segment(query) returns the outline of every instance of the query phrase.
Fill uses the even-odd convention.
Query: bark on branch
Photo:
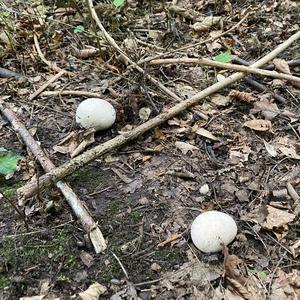
[[[62,181],[57,181],[56,185],[60,190],[68,202],[77,218],[79,219],[83,227],[88,234],[93,245],[96,253],[103,252],[106,248],[106,243],[100,230],[97,224],[93,219],[87,209],[71,188],[67,183]],[[12,125],[15,131],[19,133],[25,143],[30,150],[38,160],[46,172],[50,172],[55,169],[55,166],[49,158],[45,154],[42,149],[31,135],[23,124],[18,118],[16,114],[10,109],[4,107],[4,105],[0,104],[0,110],[2,113],[9,121]]]
[[[222,81],[214,84],[186,100],[177,104],[169,109],[168,111],[160,114],[130,131],[130,132],[119,135],[112,139],[100,145],[98,145],[57,168],[39,178],[39,190],[43,189],[50,185],[51,181],[56,182],[88,163],[102,155],[126,143],[135,139],[144,133],[158,126],[178,114],[197,103],[204,98],[237,81],[245,77],[246,73],[235,73]],[[250,66],[256,68],[258,68],[269,62],[288,47],[295,41],[300,38],[300,30],[283,43],[281,44],[271,52]],[[27,184],[18,190],[20,196],[27,198],[34,195],[37,191],[38,187],[36,180]]]

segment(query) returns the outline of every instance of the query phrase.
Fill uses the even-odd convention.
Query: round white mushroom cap
[[[203,252],[207,253],[211,253],[221,251],[222,249],[221,243],[224,243],[226,245],[233,241],[236,236],[237,232],[237,226],[235,222],[232,217],[222,212],[216,211],[209,211],[203,213],[196,217],[192,224],[191,229],[191,237],[193,242],[197,248]]]
[[[113,125],[115,121],[116,117],[116,112],[113,106],[108,102],[104,100],[97,98],[88,98],[80,103],[77,109],[76,114],[76,122],[84,128],[95,128],[96,131],[101,130],[107,129]]]

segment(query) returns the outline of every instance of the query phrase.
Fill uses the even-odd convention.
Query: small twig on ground
[[[66,71],[62,70],[60,72],[53,76],[46,82],[37,90],[29,97],[29,101],[31,101],[40,94],[51,84],[61,77],[62,75],[66,74]]]
[[[55,182],[70,174],[79,168],[104,154],[125,144],[135,139],[150,130],[156,127],[190,107],[196,104],[204,98],[237,81],[243,78],[246,74],[242,73],[235,73],[222,81],[214,84],[203,90],[192,97],[175,105],[167,110],[167,111],[160,114],[135,128],[129,132],[119,135],[112,139],[100,145],[98,145],[57,168],[50,171],[50,173],[43,175],[40,179],[40,184],[39,188],[43,189],[51,184],[49,178],[49,174],[54,182]],[[252,65],[255,68],[262,66],[274,58],[283,51],[295,41],[300,38],[300,31],[299,31],[281,44],[275,49]],[[35,180],[18,189],[18,192],[21,197],[27,198],[36,194],[37,184]]]
[[[176,240],[180,239],[183,235],[184,234],[175,234],[173,235],[169,238],[166,240],[162,242],[157,245],[158,248],[163,247],[168,244]]]
[[[80,221],[83,227],[88,234],[94,247],[96,253],[102,252],[107,248],[106,243],[104,238],[97,224],[93,219],[88,211],[69,185],[63,181],[59,181],[55,184],[60,190],[66,199],[68,203],[77,217]],[[45,155],[42,149],[34,139],[13,111],[9,109],[4,107],[4,105],[0,104],[0,110],[5,117],[9,120],[16,132],[18,132],[24,141],[27,146],[38,160],[46,172],[51,172],[55,167],[51,160]]]
[[[90,11],[91,16],[95,21],[97,25],[100,29],[108,42],[114,49],[120,53],[121,57],[144,76],[151,82],[156,85],[159,89],[172,98],[179,102],[182,102],[183,100],[170,90],[167,88],[160,82],[147,73],[137,64],[129,58],[123,50],[119,47],[115,41],[109,34],[103,26],[94,8],[92,0],[86,0]]]
[[[222,68],[224,69],[237,71],[241,72],[257,74],[270,77],[292,81],[300,83],[300,78],[292,75],[281,73],[275,71],[271,71],[250,67],[252,66],[245,66],[237,65],[229,63],[223,63],[204,58],[200,59],[194,58],[189,58],[178,58],[164,59],[152,60],[149,65],[153,65],[176,64],[195,64],[211,66]]]
[[[236,63],[242,65],[249,66],[253,63],[248,61],[247,61],[237,56],[233,56],[233,63]],[[287,64],[291,67],[299,66],[300,64],[300,59],[295,59],[297,60],[292,60],[287,62]],[[273,64],[269,64],[262,67],[260,68],[262,69],[269,70],[273,70],[275,69],[275,65]]]
[[[63,227],[69,224],[74,222],[74,220],[73,220],[66,222],[62,224],[49,228],[39,230],[23,233],[18,234],[8,235],[1,236],[1,240],[12,238],[14,239],[20,237],[28,236],[41,233],[43,232],[47,232],[51,230]]]
[[[35,47],[41,60],[51,69],[57,72],[61,72],[63,70],[57,66],[56,65],[55,63],[52,63],[47,60],[41,50],[39,44],[38,39],[36,34],[34,34],[34,39]],[[70,72],[65,71],[66,74],[72,75],[72,73]]]
[[[61,91],[46,91],[42,93],[41,92],[41,96],[72,96],[85,97],[89,97],[102,98],[103,96],[102,94],[91,92],[86,91],[68,90],[65,90]]]
[[[10,204],[19,215],[24,222],[25,226],[27,231],[29,231],[29,227],[27,222],[26,215],[22,212],[20,210],[13,202],[0,191],[0,201],[3,198],[4,199]]]
[[[113,252],[111,252],[114,257],[117,261],[121,268],[127,280],[129,280],[129,277],[127,272],[125,268],[120,260],[117,255]]]
[[[281,263],[284,258],[284,255],[281,254],[281,256],[275,267],[272,272],[270,277],[269,284],[268,295],[271,295],[273,281],[276,273]]]

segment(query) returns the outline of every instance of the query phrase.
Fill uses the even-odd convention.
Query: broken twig
[[[93,220],[88,211],[69,185],[62,181],[57,181],[56,185],[60,190],[73,210],[75,214],[80,221],[83,227],[88,234],[94,247],[96,253],[102,252],[107,248],[106,243],[100,230],[98,226],[94,220]],[[38,160],[46,172],[51,172],[55,167],[51,160],[46,156],[41,148],[38,144],[30,134],[26,128],[18,118],[14,112],[0,104],[0,109],[3,115],[9,120],[16,132],[18,132],[28,147]]]
[[[195,64],[211,66],[222,68],[224,69],[237,71],[241,72],[257,74],[270,77],[292,81],[300,83],[300,78],[292,75],[281,73],[275,71],[271,71],[250,67],[252,66],[245,66],[237,65],[229,63],[223,63],[204,58],[200,59],[194,58],[184,58],[177,58],[163,59],[151,60],[150,65],[176,64]]]
[[[66,71],[62,70],[60,72],[53,76],[37,90],[29,97],[29,101],[33,100],[36,97],[44,91],[47,87],[58,79],[63,75],[66,74]]]
[[[37,185],[37,181],[31,182],[18,189],[18,192],[21,197],[27,198],[34,195],[38,188],[41,190],[44,189],[51,184],[51,179],[55,182],[74,172],[76,170],[104,154],[123,145],[128,142],[133,140],[150,130],[158,126],[178,114],[197,103],[204,98],[237,81],[241,79],[245,76],[245,73],[235,73],[222,81],[214,84],[196,94],[192,97],[175,105],[167,110],[167,111],[160,114],[135,128],[129,132],[119,135],[112,139],[100,145],[98,145],[73,159],[48,173],[40,177],[39,186]],[[275,49],[252,65],[255,68],[262,66],[274,58],[288,47],[295,41],[300,38],[300,30]]]

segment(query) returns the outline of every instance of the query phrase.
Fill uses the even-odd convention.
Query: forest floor
[[[0,241],[0,299],[147,299],[300,299],[300,233],[298,195],[300,191],[300,102],[299,83],[256,75],[249,75],[247,81],[241,80],[202,100],[196,105],[117,149],[99,157],[65,178],[99,225],[109,247],[102,253],[96,254],[85,232],[62,195],[54,186],[25,201],[18,207],[26,216],[28,228],[14,207],[21,203],[16,191],[33,177],[40,177],[44,171],[6,118],[0,114],[0,146],[21,156],[18,169],[10,179],[0,178]],[[108,42],[89,14],[87,4],[74,0],[70,1],[30,1],[25,4],[18,1],[4,1],[0,9],[0,43],[1,67],[23,75],[22,79],[0,78],[1,100],[14,111],[57,167],[71,159],[70,154],[80,143],[94,140],[87,149],[127,132],[175,105],[178,101],[162,91],[142,74],[132,68]],[[237,61],[236,57],[252,62],[266,55],[299,30],[299,1],[261,1],[201,0],[155,1],[130,0],[124,1],[98,1],[94,6],[103,26],[128,57],[135,62],[159,55],[164,58],[204,58]],[[184,101],[234,72],[222,69],[193,64],[172,63],[156,66],[144,61],[141,67]],[[206,254],[195,248],[190,237],[190,227],[196,215],[209,210],[217,210],[231,215],[237,223],[238,234],[225,252]],[[112,103],[117,112],[117,120],[110,129],[84,135],[75,120],[76,107],[89,96],[94,93]],[[296,41],[270,63],[278,71],[300,77],[300,44]],[[31,95],[58,72],[42,61],[37,49],[37,42],[46,59],[57,67],[69,72],[50,84],[44,92],[31,99]],[[265,86],[261,92],[248,83],[252,79]],[[72,140],[60,142],[71,133]],[[76,96],[73,91],[81,91],[83,96]],[[261,124],[268,124],[267,128],[260,128]]]

